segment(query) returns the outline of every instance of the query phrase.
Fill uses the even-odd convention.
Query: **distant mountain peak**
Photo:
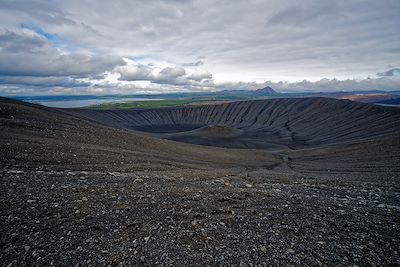
[[[272,88],[268,86],[260,89],[255,90],[256,93],[269,94],[277,94],[277,92]]]

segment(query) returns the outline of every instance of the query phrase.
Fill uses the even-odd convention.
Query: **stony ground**
[[[400,191],[397,177],[377,182],[377,176],[363,181],[335,178],[317,179],[305,176],[259,169],[249,170],[238,169],[202,171],[109,173],[78,171],[55,171],[10,168],[1,170],[1,256],[2,266],[229,266],[398,266],[400,262]]]

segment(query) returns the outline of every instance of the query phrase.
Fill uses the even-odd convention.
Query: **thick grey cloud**
[[[119,67],[117,71],[119,72],[120,76],[119,80],[131,81],[154,80],[153,69],[151,66],[139,64],[140,65],[129,66]]]
[[[400,64],[400,0],[335,0],[305,0],[301,1],[279,0],[217,0],[169,1],[165,0],[129,1],[62,0],[54,1],[14,1],[0,0],[0,74],[4,76],[16,76],[61,77],[72,79],[87,77],[84,83],[90,83],[93,90],[102,87],[111,91],[121,88],[121,92],[137,92],[142,89],[133,82],[147,80],[154,86],[151,90],[168,91],[191,90],[216,90],[227,84],[238,87],[260,85],[271,79],[278,90],[340,90],[348,86],[354,88],[394,89],[398,84],[395,75],[374,75],[386,70],[398,68]],[[125,63],[121,57],[135,58],[137,67],[120,68]],[[115,82],[102,79],[108,73],[118,74]],[[164,64],[158,65],[159,62],[169,62],[168,67]],[[301,82],[304,78],[315,82]],[[371,74],[372,79],[366,79]],[[147,64],[153,62],[153,66]]]
[[[157,76],[157,80],[163,82],[168,83],[172,81],[175,81],[180,78],[184,76],[186,73],[185,69],[181,67],[165,67],[167,68],[162,69]]]
[[[298,82],[292,83],[285,83],[281,82],[277,83],[267,82],[267,85],[275,88],[279,91],[284,92],[293,92],[306,91],[310,92],[314,91],[318,92],[341,91],[373,90],[398,90],[400,87],[400,79],[395,80],[391,79],[380,78],[374,79],[369,78],[360,80],[348,79],[344,80],[332,79],[326,79],[326,78],[315,82],[305,81]]]
[[[77,80],[73,78],[69,77],[56,77],[52,76],[48,77],[26,76],[0,76],[0,84],[12,85],[27,86],[50,87],[68,87],[66,88],[75,87],[87,87],[91,85],[91,83]]]
[[[394,68],[396,69],[391,69],[384,72],[378,73],[377,74],[378,76],[383,77],[400,77],[400,68]]]
[[[196,72],[188,76],[188,79],[191,80],[197,81],[201,81],[206,79],[207,80],[211,80],[212,78],[212,74],[208,72],[204,71],[202,72]]]
[[[325,78],[314,82],[311,82],[306,80],[298,82],[277,82],[267,81],[263,83],[255,83],[257,82],[250,83],[238,82],[239,83],[232,82],[217,84],[218,89],[248,89],[253,90],[269,86],[279,92],[317,92],[348,91],[367,90],[398,90],[400,87],[400,79],[376,78],[375,79],[369,78],[358,80],[350,79],[342,80]]]
[[[125,64],[121,57],[115,56],[91,55],[78,53],[72,54],[66,53],[56,48],[47,40],[43,37],[31,31],[24,31],[14,32],[7,30],[0,33],[0,75],[31,76],[77,76],[81,77],[86,76],[95,75],[114,68],[116,66]]]
[[[324,23],[326,21],[331,20],[337,18],[340,14],[339,5],[339,1],[310,1],[308,4],[304,5],[304,2],[299,1],[281,9],[267,19],[267,25],[280,25],[297,28],[306,26],[311,25],[316,21]]]
[[[117,68],[116,71],[120,74],[119,81],[149,81],[153,83],[167,85],[193,86],[197,85],[198,86],[202,85],[202,82],[207,82],[212,79],[212,74],[208,72],[204,71],[196,71],[192,73],[188,74],[183,67],[166,67],[159,70],[153,65],[147,65],[140,64],[136,65],[129,65]]]
[[[202,60],[198,60],[198,61],[186,63],[183,63],[182,66],[189,66],[187,67],[194,66],[200,66],[204,64],[204,61]]]
[[[40,53],[45,50],[51,48],[44,39],[39,36],[35,34],[31,33],[22,32],[18,34],[9,30],[4,30],[6,31],[0,33],[0,49],[2,55],[24,53],[34,53],[32,54]]]

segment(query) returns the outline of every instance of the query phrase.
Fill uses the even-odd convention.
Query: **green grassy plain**
[[[153,100],[139,101],[135,101],[108,103],[93,105],[85,107],[87,109],[107,110],[114,109],[129,109],[134,108],[147,109],[158,108],[169,107],[173,107],[191,104],[192,103],[196,103],[204,101],[209,101],[207,100],[202,100],[186,99],[182,100],[178,99],[171,100]]]

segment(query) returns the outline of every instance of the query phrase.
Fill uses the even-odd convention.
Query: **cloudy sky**
[[[165,0],[127,1],[72,0],[22,1],[0,0],[0,95],[148,93],[196,91],[212,91],[226,89],[254,89],[269,85],[280,92],[351,90],[400,90],[400,0],[224,0]]]

